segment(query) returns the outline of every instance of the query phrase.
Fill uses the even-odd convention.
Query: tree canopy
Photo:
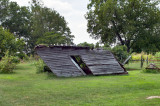
[[[55,44],[60,43],[58,38],[65,38],[65,43],[68,44],[73,44],[73,40],[74,36],[72,35],[70,30],[64,17],[59,14],[56,10],[45,7],[39,0],[32,0],[31,5],[28,7],[24,6],[20,6],[15,2],[14,2],[7,0],[0,0],[0,26],[1,26],[6,29],[7,29],[12,33],[13,33],[16,38],[23,38],[25,42],[25,52],[28,53],[32,53],[34,52],[34,48],[37,44],[37,43],[41,41],[42,44],[42,39],[46,39],[47,40],[48,38],[53,39],[48,42],[47,43],[51,44]],[[53,38],[55,38],[55,36],[60,36],[56,39]],[[53,34],[54,32],[54,36],[51,36]]]
[[[94,44],[92,43],[82,42],[84,43],[80,43],[76,46],[88,47],[87,46],[91,48],[92,50],[94,48]]]
[[[10,51],[8,52],[12,55],[16,55],[17,52],[21,52],[22,54],[24,47],[25,43],[24,42],[22,39],[18,39],[15,37],[14,36],[14,35],[7,30],[3,29],[5,28],[0,27],[0,59],[4,56],[6,51]]]
[[[31,5],[32,13],[32,19],[31,19],[33,24],[32,27],[32,34],[31,32],[32,38],[31,43],[33,47],[37,44],[36,43],[59,44],[63,37],[64,40],[64,37],[66,41],[65,43],[68,44],[73,44],[73,40],[74,36],[72,35],[71,34],[69,27],[68,28],[67,23],[64,18],[64,17],[60,15],[57,11],[43,6],[43,4],[42,4],[36,0],[33,0]],[[61,42],[62,43],[64,44],[64,42]],[[46,41],[49,40],[48,42]]]
[[[67,40],[66,36],[62,36],[62,34],[60,33],[51,32],[47,32],[44,34],[43,35],[41,38],[38,38],[37,44],[46,44],[50,45],[55,44],[59,45],[62,44],[67,44]]]
[[[91,34],[89,35],[95,39],[101,38],[102,42],[110,44],[115,43],[127,46],[127,50],[128,52],[132,49],[135,51],[145,51],[149,52],[151,51],[155,51],[158,49],[160,50],[159,44],[160,36],[159,31],[160,33],[160,9],[158,8],[159,0],[107,0],[90,0],[90,2],[88,5],[88,11],[85,17],[87,17],[86,18],[88,22],[88,27],[87,31]],[[151,44],[153,46],[147,46]],[[149,42],[150,44],[147,43]]]

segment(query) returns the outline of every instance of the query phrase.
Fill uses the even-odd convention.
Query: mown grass
[[[57,106],[78,106],[76,105],[85,106],[98,106],[96,105],[105,106],[151,106],[155,105],[160,106],[160,99],[155,99],[149,100],[145,99],[149,96],[160,96],[160,74],[151,74],[141,73],[140,70],[134,71],[129,71],[129,75],[115,76],[90,76],[86,77],[68,78],[59,78],[47,73],[37,74],[34,65],[30,63],[23,63],[18,65],[16,69],[14,74],[0,74],[0,106]]]

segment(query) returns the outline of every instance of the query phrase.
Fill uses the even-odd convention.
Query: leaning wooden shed
[[[35,49],[38,55],[43,59],[46,64],[56,76],[62,77],[83,76],[91,74],[92,75],[99,75],[118,74],[128,74],[127,72],[121,64],[116,60],[114,56],[110,51],[102,50],[90,50],[90,48],[88,47],[67,46],[48,46],[50,47],[42,46],[37,46]],[[81,67],[78,63],[74,58],[78,56],[81,59],[87,68],[83,69]]]

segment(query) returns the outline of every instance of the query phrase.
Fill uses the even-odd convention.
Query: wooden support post
[[[141,55],[141,69],[143,66],[143,59]]]
[[[147,57],[147,66],[148,64],[148,55]]]

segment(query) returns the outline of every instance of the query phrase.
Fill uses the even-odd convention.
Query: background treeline
[[[26,7],[27,6],[20,6],[15,2],[14,2],[7,0],[0,0],[0,51],[0,57],[3,57],[6,50],[10,50],[8,51],[13,55],[18,52],[27,54],[33,54],[34,52],[34,47],[38,44],[69,44],[67,45],[73,44],[73,40],[74,36],[72,35],[70,30],[64,17],[59,14],[58,12],[53,9],[48,8],[46,7],[41,3],[37,0],[33,0],[30,2],[30,6]]]

